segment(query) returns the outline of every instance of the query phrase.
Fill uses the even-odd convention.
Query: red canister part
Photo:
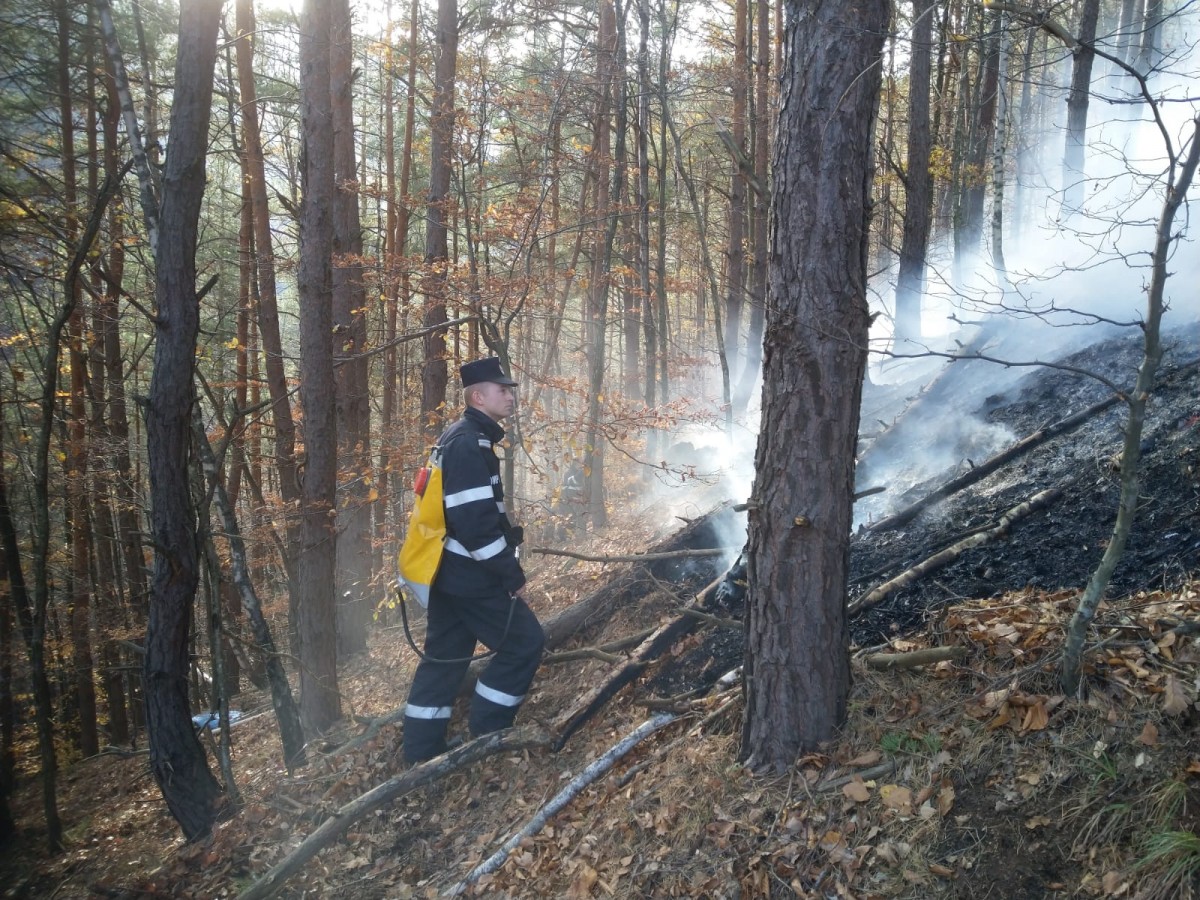
[[[416,472],[414,483],[414,487],[415,493],[419,496],[423,496],[424,492],[429,480],[430,472],[429,467],[423,467]]]

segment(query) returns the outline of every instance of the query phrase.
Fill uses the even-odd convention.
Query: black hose
[[[409,622],[407,617],[405,597],[398,585],[396,591],[400,608],[405,635],[411,647],[421,660],[437,664],[457,664],[486,659],[496,654],[497,650],[489,650],[483,653],[457,659],[441,659],[427,655],[418,647],[411,633]],[[508,616],[505,628],[497,647],[502,646],[508,635],[518,598],[516,594],[512,594]]]

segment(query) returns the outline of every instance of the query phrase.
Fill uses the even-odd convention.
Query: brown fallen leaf
[[[912,814],[912,794],[908,788],[896,785],[890,784],[880,787],[880,796],[885,807],[892,809],[905,816]]]
[[[598,872],[585,862],[580,867],[567,892],[568,900],[583,900],[591,895],[592,890],[599,878]]]
[[[870,789],[859,776],[855,776],[852,781],[846,784],[842,790],[843,794],[849,799],[857,803],[862,803],[867,801],[870,797]]]
[[[949,784],[945,784],[938,792],[937,797],[937,808],[941,816],[945,817],[952,809],[955,797],[955,792],[953,786]]]
[[[862,767],[873,766],[880,762],[882,755],[879,750],[871,750],[857,756],[844,764],[848,767]]]
[[[1148,747],[1155,747],[1158,743],[1159,733],[1157,728],[1152,722],[1146,722],[1138,738],[1139,742]]]
[[[1121,872],[1111,871],[1106,873],[1102,878],[1101,883],[1102,888],[1106,895],[1111,896],[1120,896],[1128,890],[1129,886],[1128,882],[1123,881]]]
[[[1182,714],[1188,707],[1189,703],[1185,692],[1182,686],[1174,674],[1168,674],[1163,688],[1163,708],[1166,713],[1173,716]]]

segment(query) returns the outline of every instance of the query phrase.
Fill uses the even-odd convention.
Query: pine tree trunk
[[[444,324],[447,320],[446,294],[448,287],[447,269],[449,264],[448,229],[455,124],[454,111],[458,47],[458,27],[457,0],[439,0],[436,33],[435,81],[430,124],[431,153],[429,191],[427,207],[423,328]],[[425,355],[422,380],[422,400],[421,411],[426,436],[431,443],[440,434],[446,419],[448,372],[446,360],[445,331],[430,332],[424,339]]]
[[[146,423],[152,511],[151,524],[155,553],[144,674],[151,769],[170,810],[189,841],[206,836],[215,820],[221,789],[208,767],[206,755],[192,727],[188,689],[191,610],[199,578],[196,513],[193,507],[188,475],[192,408],[196,401],[193,380],[199,321],[195,259],[200,208],[205,186],[205,167],[219,16],[222,0],[194,0],[182,7],[174,100],[170,124],[171,144],[164,173],[159,242],[155,258],[158,319],[152,381],[146,411]]]
[[[799,753],[817,749],[845,719],[850,677],[845,600],[859,404],[867,352],[869,313],[866,299],[873,120],[879,93],[881,52],[890,10],[886,0],[790,0],[779,126],[775,151],[770,299],[765,340],[763,411],[749,529],[749,589],[746,626],[746,698],[741,757],[755,770],[788,772]]]
[[[304,411],[304,442],[306,458],[301,487],[300,520],[300,554],[297,560],[301,712],[306,733],[321,734],[340,718],[340,700],[337,690],[337,653],[334,573],[336,554],[336,474],[337,450],[331,292],[335,192],[334,173],[334,131],[330,76],[331,0],[307,0],[302,18],[300,48],[301,124],[303,155],[299,272],[301,401]]]
[[[587,430],[584,464],[588,479],[589,519],[594,528],[602,527],[608,522],[604,498],[604,439],[600,421],[607,353],[606,332],[609,270],[606,254],[606,228],[602,226],[611,216],[611,175],[612,97],[616,44],[616,16],[611,0],[600,0],[596,80],[597,104],[593,120],[592,165],[596,191],[595,218],[592,235],[592,254],[585,333],[585,343],[588,369]]]
[[[256,27],[251,0],[236,0],[236,27],[239,35],[236,52],[243,135],[253,208],[255,257],[257,262],[258,329],[263,351],[274,430],[274,456],[279,478],[279,493],[286,505],[297,503],[300,494],[295,453],[296,433],[280,331],[276,285],[277,279],[254,70],[254,44]],[[286,519],[287,548],[300,546],[296,516],[288,515]],[[296,562],[289,553],[283,558],[290,584],[290,596],[297,596]],[[295,613],[292,609],[293,630],[295,626]]]
[[[341,658],[364,651],[371,608],[371,514],[373,502],[368,499],[372,484],[368,357],[364,356],[367,340],[367,308],[365,287],[353,121],[353,66],[351,21],[348,0],[334,0],[331,51],[331,86],[333,110],[334,161],[333,316],[337,419],[338,471],[351,473],[338,492],[336,585],[338,653]]]

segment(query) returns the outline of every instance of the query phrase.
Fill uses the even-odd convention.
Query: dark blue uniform
[[[499,461],[493,446],[505,436],[503,428],[480,410],[468,408],[462,418],[449,427],[439,440],[447,531],[445,550],[430,595],[424,655],[414,677],[405,711],[404,753],[410,763],[430,758],[445,751],[445,735],[454,700],[478,641],[497,653],[478,680],[470,708],[469,729],[475,736],[511,726],[540,662],[545,640],[542,627],[526,603],[512,594],[525,584],[525,576],[516,555],[515,533],[506,513]]]

